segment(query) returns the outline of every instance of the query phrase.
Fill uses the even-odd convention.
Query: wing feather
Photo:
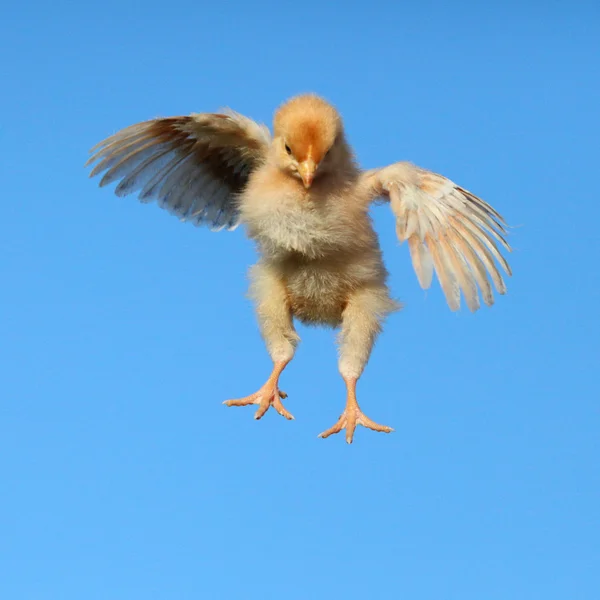
[[[485,304],[490,307],[495,303],[491,286],[487,276],[487,272],[484,264],[472,247],[458,231],[450,239],[455,251],[464,257],[478,286]]]
[[[459,287],[463,294],[467,305],[470,311],[474,312],[480,308],[480,304],[476,285],[473,276],[465,259],[456,249],[447,235],[443,235],[440,239],[440,243],[446,256]]]
[[[491,278],[498,293],[503,294],[507,293],[505,283],[499,271],[494,262],[492,255],[485,245],[481,241],[479,237],[471,231],[469,227],[463,222],[459,222],[455,220],[454,227],[470,245],[484,265]]]
[[[408,238],[409,251],[410,250],[412,262],[420,284],[423,289],[428,289],[431,285],[433,274],[433,261],[430,253],[428,247],[421,242],[417,236],[412,236]]]
[[[432,256],[435,270],[443,290],[448,304],[452,311],[457,311],[460,307],[460,290],[454,274],[448,263],[447,256],[444,252],[441,246],[441,242],[440,238],[436,238],[429,234],[424,238]]]

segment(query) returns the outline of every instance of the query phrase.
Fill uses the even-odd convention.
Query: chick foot
[[[271,406],[281,415],[289,420],[294,420],[293,415],[286,410],[281,401],[287,397],[286,393],[279,389],[278,384],[279,375],[283,370],[287,363],[277,363],[274,367],[272,374],[264,385],[256,392],[246,397],[228,400],[222,403],[228,406],[238,406],[259,405],[254,417],[257,420],[263,417],[264,415]]]
[[[351,445],[355,431],[357,424],[362,426],[375,431],[389,433],[395,430],[391,427],[379,424],[367,417],[361,410],[356,399],[355,389],[356,381],[347,381],[348,391],[348,396],[345,409],[337,422],[331,427],[317,436],[321,438],[326,438],[334,434],[339,433],[342,429],[346,429],[346,442]]]
[[[287,397],[285,393],[277,388],[277,386],[265,385],[255,393],[243,398],[228,400],[222,403],[228,406],[237,406],[258,405],[259,407],[254,416],[257,420],[261,418],[271,406],[281,415],[290,420],[294,419],[293,415],[286,410],[281,401]]]

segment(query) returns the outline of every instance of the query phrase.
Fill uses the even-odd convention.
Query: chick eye
[[[290,147],[286,143],[285,148],[285,149],[288,155],[291,155],[292,153],[292,151]]]

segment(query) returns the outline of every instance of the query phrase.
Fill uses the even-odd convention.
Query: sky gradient
[[[1,220],[0,423],[0,597],[12,600],[306,599],[313,598],[443,600],[596,600],[600,591],[599,367],[599,208],[597,180],[600,130],[600,8],[594,2],[529,2],[477,7],[474,2],[442,3],[287,3],[120,2],[98,3],[29,2],[3,7],[0,22],[2,212]],[[321,441],[316,435],[336,421],[345,401],[332,331],[298,327],[303,342],[281,382],[296,420],[288,423],[272,411],[255,423],[252,409],[227,409],[221,401],[254,392],[271,369],[246,293],[246,273],[256,254],[242,231],[214,233],[182,224],[158,208],[100,190],[83,169],[89,147],[121,127],[153,117],[232,108],[269,124],[274,110],[290,94],[317,91],[339,107],[362,167],[370,168],[405,159],[444,174],[489,201],[512,224],[509,291],[492,309],[451,314],[437,282],[428,293],[419,288],[406,247],[398,245],[388,206],[373,211],[394,293],[406,309],[390,318],[358,388],[359,401],[370,418],[396,428],[389,437],[359,428],[350,448],[340,435]]]

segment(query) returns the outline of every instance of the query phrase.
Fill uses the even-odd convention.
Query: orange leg
[[[267,382],[256,392],[246,397],[237,399],[228,400],[223,403],[228,406],[237,406],[258,405],[258,409],[253,417],[258,420],[266,413],[270,406],[273,406],[278,413],[290,421],[295,418],[285,408],[280,399],[285,399],[288,395],[279,389],[278,384],[279,376],[290,360],[277,362],[274,365],[273,370]]]
[[[333,434],[339,433],[342,429],[346,429],[346,439],[347,443],[351,444],[353,440],[354,432],[358,424],[375,431],[388,433],[394,430],[390,427],[378,424],[373,421],[363,414],[358,404],[356,397],[356,388],[357,378],[344,378],[347,388],[347,400],[345,409],[336,424],[319,435],[320,438],[326,438]]]

